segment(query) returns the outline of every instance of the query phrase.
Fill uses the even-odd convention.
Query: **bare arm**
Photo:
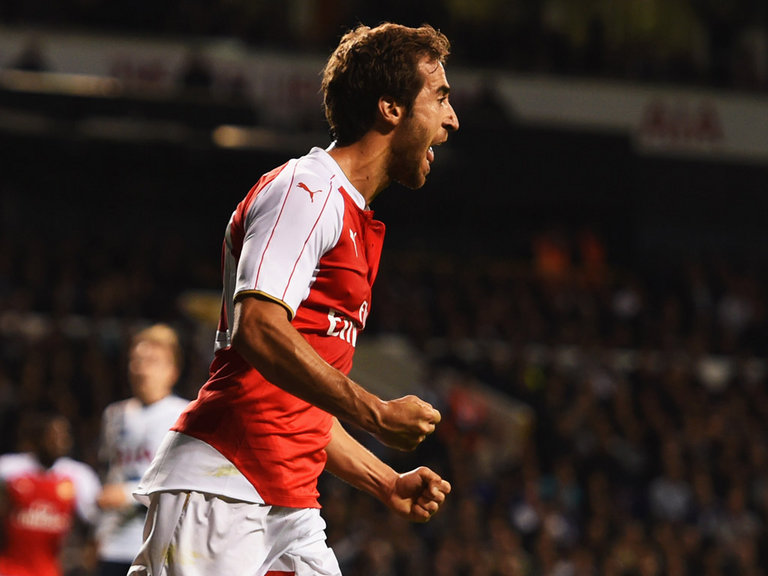
[[[236,302],[232,347],[267,379],[288,392],[328,412],[369,432],[386,445],[403,450],[413,450],[428,434],[432,433],[440,419],[440,413],[430,405],[414,396],[407,396],[396,400],[384,401],[367,391],[321,358],[317,353],[290,323],[286,309],[280,304],[258,296],[248,296]]]
[[[127,509],[136,506],[136,501],[132,498],[131,493],[136,486],[132,484],[115,482],[112,473],[111,462],[118,449],[114,446],[115,440],[115,423],[117,410],[115,406],[111,405],[102,412],[98,453],[100,479],[105,480],[97,500],[97,506],[103,510]]]
[[[133,486],[128,484],[105,484],[97,499],[97,505],[104,510],[116,509],[133,508],[136,506],[136,501],[130,496]]]
[[[327,457],[326,470],[355,487],[372,495],[380,500],[400,516],[412,521],[426,522],[439,510],[451,489],[450,484],[429,468],[421,467],[403,474],[399,474],[375,456],[346,432],[338,420],[334,418],[331,441],[326,448]]]

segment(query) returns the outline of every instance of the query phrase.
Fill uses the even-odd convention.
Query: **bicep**
[[[274,300],[260,294],[254,294],[239,298],[236,302],[232,341],[233,348],[258,370],[269,379],[269,368],[284,366],[310,358],[314,360],[315,353],[290,322],[290,312],[282,302]]]
[[[246,342],[263,337],[261,334],[267,332],[280,332],[293,328],[290,322],[291,318],[291,312],[285,304],[262,293],[255,292],[242,295],[236,299],[234,308],[233,343],[239,350]]]

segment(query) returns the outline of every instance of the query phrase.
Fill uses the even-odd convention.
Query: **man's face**
[[[417,96],[410,112],[397,128],[397,132],[392,145],[392,155],[390,165],[390,173],[394,180],[409,188],[416,189],[423,186],[435,156],[433,148],[447,141],[448,133],[458,130],[459,124],[456,114],[449,101],[450,90],[443,65],[424,56],[419,65],[419,69],[425,80],[422,89]]]
[[[167,396],[171,391],[179,375],[172,350],[168,347],[152,341],[141,341],[132,348],[129,359],[129,378],[134,395],[145,404],[150,404]]]

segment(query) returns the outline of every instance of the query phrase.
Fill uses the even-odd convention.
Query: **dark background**
[[[413,454],[391,453],[363,437],[363,441],[400,471],[425,463],[449,478],[455,488],[443,512],[425,527],[400,523],[370,498],[326,477],[320,481],[329,538],[347,575],[389,575],[594,576],[765,574],[768,568],[764,544],[768,527],[768,305],[767,164],[640,154],[627,136],[582,130],[534,127],[489,110],[456,106],[463,127],[438,153],[426,187],[414,192],[393,184],[372,206],[389,230],[365,340],[391,352],[392,338],[414,354],[404,359],[420,376],[402,384],[440,407],[444,419],[437,433]],[[212,145],[209,128],[226,122],[259,124],[258,112],[242,104],[179,94],[102,99],[20,91],[3,83],[0,99],[0,452],[16,450],[18,421],[29,411],[51,406],[71,418],[77,441],[73,455],[95,466],[101,409],[109,402],[128,396],[124,357],[132,330],[149,322],[168,321],[182,333],[188,365],[178,391],[192,398],[206,375],[213,336],[211,327],[182,305],[189,292],[217,296],[221,239],[230,213],[262,173],[306,149],[224,149]],[[744,49],[747,32],[766,32],[766,4],[761,1],[621,2],[611,18],[596,16],[598,3],[488,0],[483,2],[298,2],[238,1],[112,2],[72,0],[54,2],[0,1],[0,25],[42,29],[181,38],[233,37],[256,49],[327,55],[346,26],[389,19],[415,25],[427,20],[447,32],[455,47],[450,66],[559,78],[593,78],[636,86],[681,87],[766,98],[766,71],[755,66],[765,54]],[[188,137],[174,141],[155,131],[132,137],[86,135],[79,121],[97,115],[132,121],[174,121],[188,128]],[[680,47],[676,32],[693,23],[701,30],[706,57]],[[658,9],[656,24],[643,29],[625,7]],[[87,554],[75,547],[67,574],[91,574]],[[569,35],[579,13],[592,14],[586,37]],[[581,241],[587,232],[597,239],[598,256],[588,264]],[[533,417],[512,435],[508,427],[520,413]],[[546,260],[542,246],[556,249],[556,266]],[[309,5],[320,6],[309,18],[299,18]],[[621,41],[607,41],[620,28],[627,32]],[[328,145],[321,132],[313,145]]]

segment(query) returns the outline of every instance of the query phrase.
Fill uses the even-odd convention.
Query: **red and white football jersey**
[[[227,228],[222,261],[224,292],[215,354],[209,380],[172,429],[210,444],[238,468],[267,504],[291,507],[318,507],[316,482],[326,463],[325,447],[330,439],[331,415],[271,384],[230,347],[231,325],[235,300],[256,293],[283,304],[291,316],[293,325],[326,361],[347,374],[351,368],[358,333],[364,328],[370,307],[372,287],[377,273],[385,226],[374,218],[363,199],[328,153],[316,147],[306,156],[293,160],[263,176],[237,207]]]
[[[84,464],[67,458],[59,459],[50,470],[43,469],[31,454],[13,454],[0,457],[0,478],[2,482],[7,512],[4,524],[5,539],[0,555],[0,573],[4,576],[62,576],[60,553],[76,514],[91,522],[95,521],[97,513],[95,501],[101,486],[95,472]]]

